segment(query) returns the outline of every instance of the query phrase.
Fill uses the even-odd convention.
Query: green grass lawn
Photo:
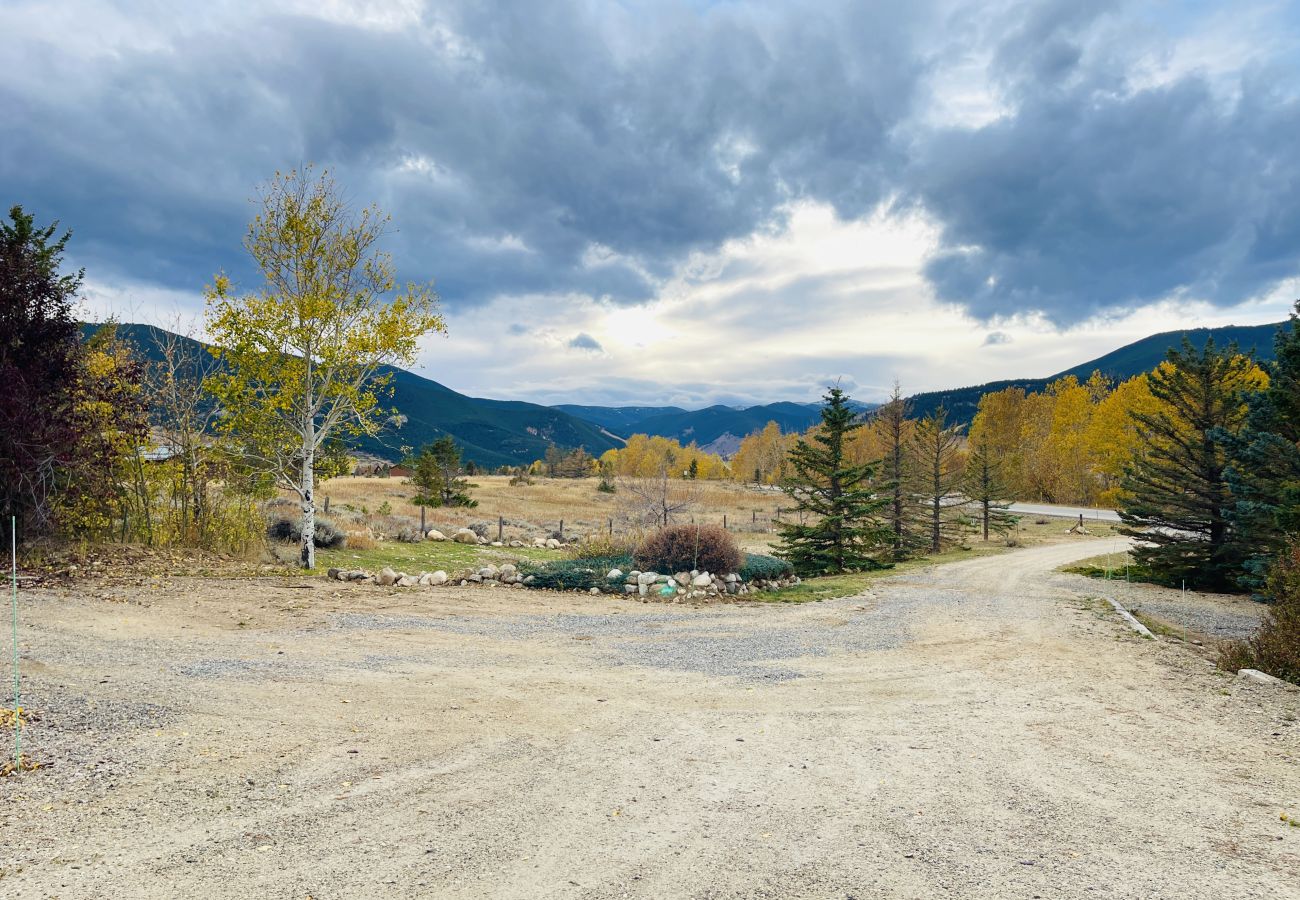
[[[323,572],[329,568],[358,569],[377,572],[386,566],[398,571],[413,574],[443,570],[451,574],[474,567],[522,560],[543,561],[562,558],[559,551],[527,547],[523,548],[498,547],[429,541],[410,544],[393,541],[382,543],[373,550],[344,549],[334,550],[317,550],[317,572]]]
[[[804,579],[801,584],[772,593],[761,592],[748,598],[767,602],[800,603],[852,596],[866,590],[877,580],[934,565],[1008,552],[1010,548],[1002,544],[990,542],[989,544],[976,544],[965,550],[956,548],[934,555],[907,560],[896,564],[890,568],[864,572]]]

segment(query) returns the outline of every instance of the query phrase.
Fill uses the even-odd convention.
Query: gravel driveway
[[[1300,695],[1235,681],[1176,643],[1140,641],[1090,596],[1087,580],[1052,570],[1098,550],[1085,540],[955,563],[884,580],[862,597],[798,606],[757,604],[696,608],[484,588],[395,591],[310,580],[174,579],[119,603],[93,584],[29,594],[23,606],[24,683],[42,716],[26,737],[52,770],[1,782],[0,893],[7,897],[542,897],[568,898],[763,897],[1300,897],[1300,828],[1289,828],[1279,814],[1300,815]]]

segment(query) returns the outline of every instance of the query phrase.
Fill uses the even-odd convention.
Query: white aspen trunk
[[[303,569],[311,569],[315,567],[315,516],[314,489],[314,422],[308,418],[303,430],[303,457],[300,486],[300,495],[302,499],[302,525],[300,562]]]

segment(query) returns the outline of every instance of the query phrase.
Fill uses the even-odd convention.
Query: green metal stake
[[[20,704],[20,682],[18,628],[17,576],[16,555],[16,515],[11,517],[12,603],[13,653],[14,707],[15,745],[14,763],[16,776],[21,774],[21,727]]]

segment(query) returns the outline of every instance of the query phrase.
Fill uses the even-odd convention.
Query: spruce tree
[[[476,507],[478,502],[469,497],[470,483],[460,476],[460,452],[451,436],[444,436],[423,448],[413,463],[413,470],[410,480],[418,489],[412,503],[419,506],[440,507]]]
[[[1242,557],[1228,516],[1232,500],[1227,480],[1224,440],[1238,434],[1244,418],[1242,395],[1254,363],[1236,352],[1235,345],[1222,352],[1210,341],[1199,352],[1184,338],[1181,350],[1170,350],[1166,362],[1147,376],[1151,392],[1161,406],[1151,413],[1133,411],[1132,416],[1141,429],[1146,448],[1125,472],[1120,532],[1139,540],[1133,552],[1135,560],[1160,582],[1223,591],[1234,586]]]
[[[1228,465],[1225,473],[1233,498],[1228,517],[1243,552],[1242,571],[1237,580],[1244,587],[1257,593],[1263,591],[1271,566],[1286,545],[1287,536],[1300,533],[1300,300],[1286,325],[1275,337],[1275,360],[1267,369],[1270,381],[1264,390],[1247,395],[1247,420],[1238,435],[1225,431],[1218,435],[1228,452]]]
[[[945,409],[941,404],[936,410],[916,423],[909,444],[916,465],[914,475],[915,493],[923,499],[929,553],[938,553],[958,540],[965,525],[965,514],[958,500],[962,477],[959,428],[947,425]]]
[[[981,441],[972,446],[965,468],[963,493],[975,507],[984,541],[989,541],[991,534],[1002,534],[1014,528],[1018,522],[1018,518],[1007,511],[1012,493],[1003,472],[1002,462],[992,449],[987,441]]]
[[[920,533],[920,509],[909,489],[909,469],[908,440],[912,423],[908,420],[909,406],[902,396],[899,384],[895,382],[890,400],[877,410],[872,422],[885,447],[885,456],[881,463],[881,473],[877,483],[878,494],[888,498],[885,516],[891,535],[891,551],[894,560],[905,560],[925,545]]]
[[[875,495],[869,482],[874,470],[871,464],[854,465],[846,458],[845,436],[863,426],[847,403],[848,398],[839,387],[829,388],[821,414],[821,424],[810,440],[800,438],[788,456],[792,471],[781,487],[794,501],[801,513],[800,522],[783,522],[781,528],[782,547],[779,552],[801,574],[827,574],[883,567],[880,557],[887,554],[892,542],[891,532],[881,521],[880,512],[890,501]]]

